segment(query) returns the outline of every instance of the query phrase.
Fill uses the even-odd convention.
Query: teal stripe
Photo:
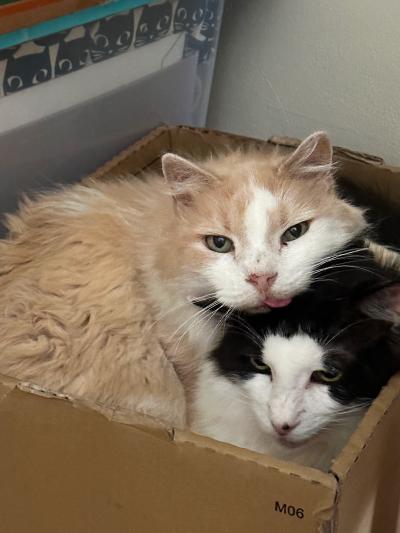
[[[37,24],[31,27],[0,35],[0,49],[11,47],[22,43],[28,41],[42,37],[91,22],[116,13],[121,12],[151,3],[156,0],[108,0],[105,4],[81,10],[71,14]]]

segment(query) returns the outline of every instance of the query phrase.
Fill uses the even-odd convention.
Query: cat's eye
[[[299,223],[292,226],[285,231],[281,237],[281,242],[284,244],[297,239],[303,235],[308,231],[310,225],[308,221],[304,221]]]
[[[224,236],[216,235],[210,235],[205,237],[205,242],[208,248],[213,251],[220,253],[227,253],[233,250],[234,246],[232,240]]]
[[[200,10],[195,11],[192,18],[193,18],[193,21],[197,22],[197,21],[201,20],[203,14],[203,10],[202,9],[198,9]]]
[[[62,59],[59,63],[59,68],[61,72],[66,73],[72,70],[73,66],[71,60],[67,59]]]
[[[318,383],[333,383],[339,381],[342,377],[342,372],[334,367],[324,370],[318,370],[313,372],[311,376],[311,381]]]
[[[270,366],[264,363],[263,360],[258,357],[253,356],[253,357],[249,358],[254,368],[258,371],[264,373],[268,375],[272,375],[272,372]]]
[[[23,81],[22,81],[21,77],[17,76],[10,76],[7,80],[8,85],[12,90],[16,90],[20,89],[23,85]]]
[[[37,84],[42,82],[46,80],[47,79],[48,71],[47,69],[41,68],[34,76],[32,82],[33,84]]]
[[[118,46],[122,46],[128,44],[131,34],[131,32],[127,30],[120,35],[116,42],[116,43]]]
[[[166,15],[162,17],[162,19],[158,22],[157,26],[157,30],[159,30],[159,31],[168,29],[168,28],[170,22],[170,18]]]
[[[105,48],[109,45],[109,41],[107,37],[106,36],[102,34],[98,34],[94,39],[96,46],[100,47],[101,48]]]
[[[179,8],[177,11],[177,15],[181,18],[186,18],[187,16],[187,12],[185,8]]]

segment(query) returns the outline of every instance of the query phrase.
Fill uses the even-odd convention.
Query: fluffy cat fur
[[[165,154],[162,159],[163,174],[147,173],[140,179],[127,178],[93,183],[91,187],[76,185],[23,202],[18,212],[8,217],[9,238],[0,241],[0,372],[45,388],[100,403],[132,409],[155,416],[179,427],[186,424],[184,387],[191,379],[192,367],[214,347],[222,331],[213,308],[199,309],[194,303],[212,298],[220,306],[253,312],[268,311],[268,305],[283,305],[310,285],[314,267],[365,230],[366,225],[362,211],[339,198],[336,193],[332,173],[332,148],[325,133],[316,133],[305,140],[291,156],[271,155],[256,151],[234,151],[194,163],[172,154]],[[289,227],[305,220],[310,221],[309,230],[300,238],[283,246],[281,236]],[[234,247],[228,254],[211,251],[206,244],[206,235],[230,238]],[[271,284],[254,285],[251,276],[269,276],[272,271],[274,275]]]
[[[202,366],[197,385],[192,408],[192,429],[207,436],[284,459],[327,470],[356,427],[368,406],[395,372],[400,370],[399,326],[400,322],[400,284],[382,288],[365,298],[348,298],[323,302],[311,293],[298,299],[288,308],[265,315],[232,320],[222,343]],[[333,374],[340,372],[339,379],[327,382],[317,378],[320,370]]]

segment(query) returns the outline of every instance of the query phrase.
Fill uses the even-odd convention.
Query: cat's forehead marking
[[[303,372],[310,373],[315,370],[323,367],[323,362],[324,350],[318,342],[308,335],[303,333],[298,333],[288,338],[278,334],[272,335],[266,338],[263,349],[263,358],[267,364],[271,366],[280,378],[294,378]]]
[[[246,241],[253,252],[261,253],[265,252],[265,246],[267,233],[269,229],[269,219],[271,214],[277,207],[277,198],[269,191],[263,187],[252,185],[250,187],[250,198],[244,214],[244,219],[245,237]]]

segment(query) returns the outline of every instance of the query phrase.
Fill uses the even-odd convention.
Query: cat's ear
[[[332,181],[333,155],[332,145],[328,136],[325,132],[320,131],[314,133],[305,139],[291,155],[283,162],[283,169],[286,173],[295,177],[324,177]]]
[[[374,319],[388,322],[397,328],[396,329],[400,328],[400,283],[395,283],[391,285],[375,291],[374,293],[363,299],[360,305],[360,310],[367,316]]]
[[[177,201],[187,205],[191,203],[194,195],[215,180],[213,176],[202,169],[195,164],[184,158],[171,153],[166,153],[161,159],[163,175],[171,188],[172,194]]]

